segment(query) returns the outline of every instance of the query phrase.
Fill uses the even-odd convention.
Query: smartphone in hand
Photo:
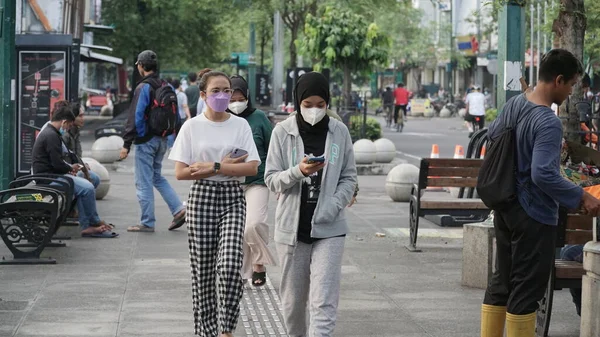
[[[231,153],[231,158],[238,158],[243,156],[247,154],[248,154],[248,152],[242,149],[238,149],[240,148],[236,149]]]
[[[323,156],[319,156],[321,157],[312,157],[308,158],[307,162],[308,164],[319,163],[324,163],[325,161],[325,157]]]

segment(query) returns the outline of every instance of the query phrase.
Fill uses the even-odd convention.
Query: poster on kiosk
[[[17,56],[18,68],[17,75],[17,88],[18,92],[17,101],[17,141],[18,147],[16,164],[18,176],[31,173],[33,147],[35,140],[41,129],[51,118],[51,114],[54,104],[61,100],[69,99],[69,82],[70,70],[69,53],[70,42],[69,45],[57,46],[49,46],[17,45]]]

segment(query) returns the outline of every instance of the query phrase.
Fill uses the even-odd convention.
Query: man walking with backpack
[[[157,72],[158,66],[157,56],[152,50],[147,50],[140,53],[137,58],[136,67],[143,78],[137,86],[130,106],[128,118],[124,135],[124,145],[119,157],[122,160],[128,157],[132,144],[136,144],[135,161],[135,182],[138,200],[141,208],[141,223],[127,228],[131,232],[155,232],[154,194],[153,187],[157,189],[167,204],[174,217],[168,230],[172,230],[180,227],[185,223],[185,208],[180,199],[167,180],[163,177],[161,172],[163,159],[167,149],[167,137],[174,133],[180,121],[177,106],[177,97],[171,86],[164,83],[159,79]]]
[[[494,221],[497,255],[497,267],[486,291],[481,312],[481,337],[503,337],[506,324],[506,337],[534,337],[538,304],[544,294],[554,261],[554,254],[558,220],[559,205],[571,210],[581,210],[588,215],[597,216],[600,210],[600,201],[560,175],[560,156],[563,138],[562,123],[550,108],[553,103],[560,105],[571,93],[583,72],[582,64],[571,52],[560,49],[550,50],[542,59],[539,70],[539,80],[536,88],[513,98],[506,103],[501,114],[489,127],[488,136],[490,143],[478,179],[477,191],[483,202],[494,211]]]

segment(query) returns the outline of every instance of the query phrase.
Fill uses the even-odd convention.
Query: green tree
[[[336,7],[326,6],[321,15],[317,17],[309,14],[306,19],[303,38],[300,42],[301,50],[317,63],[313,64],[317,70],[322,67],[343,68],[344,78],[343,92],[347,103],[349,100],[351,89],[351,78],[352,72],[362,72],[370,70],[376,65],[387,62],[390,45],[390,38],[382,32],[376,24],[367,22],[363,16],[354,13],[348,9]]]
[[[114,54],[132,63],[136,54],[145,49],[152,49],[158,54],[162,69],[171,68],[196,69],[221,60],[225,56],[227,51],[222,49],[222,43],[228,40],[227,29],[221,25],[220,20],[214,20],[227,7],[223,3],[219,9],[207,1],[184,0],[172,1],[150,0],[103,0],[103,23],[115,26],[115,33],[100,38],[114,49]]]
[[[560,0],[560,11],[553,24],[553,30],[558,40],[560,47],[569,50],[578,58],[583,62],[584,50],[584,44],[587,22],[584,0]],[[559,110],[560,117],[569,117],[563,120],[563,127],[566,133],[565,136],[567,140],[578,141],[580,137],[577,131],[580,131],[579,120],[579,116],[575,104],[583,95],[582,87],[579,81],[573,89],[572,95],[575,99],[565,101]]]

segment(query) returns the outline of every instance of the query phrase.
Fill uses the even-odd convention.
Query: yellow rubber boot
[[[495,306],[483,304],[481,310],[481,337],[504,337],[504,328],[506,316],[506,306]]]
[[[536,312],[530,314],[524,315],[515,315],[508,313],[506,315],[506,323],[507,337],[535,337],[536,316]]]

